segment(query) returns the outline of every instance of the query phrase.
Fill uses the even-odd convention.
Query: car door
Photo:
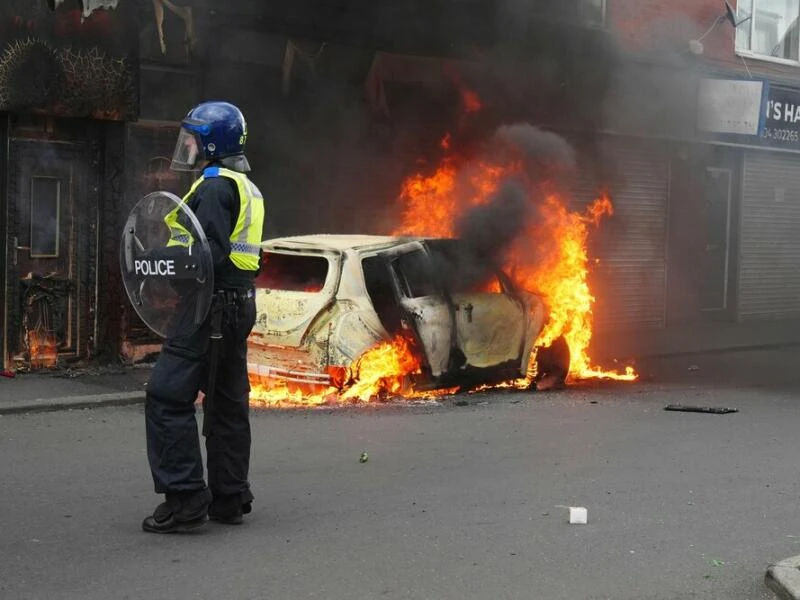
[[[527,322],[524,306],[514,297],[510,288],[498,274],[492,274],[480,287],[455,289],[450,292],[456,311],[455,321],[457,345],[465,357],[467,365],[477,368],[487,368],[499,366],[512,361],[517,362],[522,352]]]
[[[382,258],[388,266],[392,276],[396,296],[402,316],[403,325],[414,332],[422,345],[429,368],[433,377],[439,377],[446,373],[448,369],[454,334],[452,308],[446,298],[442,287],[431,264],[431,259],[423,245],[417,242],[413,242],[383,253]]]

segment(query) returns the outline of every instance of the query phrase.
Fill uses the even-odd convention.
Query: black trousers
[[[157,494],[202,489],[206,486],[194,404],[199,390],[206,390],[209,375],[210,319],[194,333],[182,335],[180,322],[174,329],[174,333],[164,343],[147,386],[145,413],[148,458]],[[249,415],[249,383],[247,373],[247,338],[255,322],[255,302],[252,295],[226,305],[223,313],[222,330],[215,386],[214,404],[206,443],[208,476],[208,486],[215,497],[238,494],[250,494],[248,477],[251,443]],[[182,314],[191,314],[191,309]]]

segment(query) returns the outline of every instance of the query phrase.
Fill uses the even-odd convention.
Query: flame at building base
[[[583,213],[569,211],[557,196],[548,196],[540,212],[543,217],[543,223],[537,226],[532,234],[549,241],[552,245],[548,250],[538,253],[542,263],[528,263],[512,251],[509,263],[515,274],[515,279],[522,288],[540,293],[545,299],[549,311],[550,319],[537,341],[537,346],[548,348],[562,335],[566,341],[571,354],[569,381],[599,379],[625,381],[635,381],[639,376],[630,365],[621,373],[592,365],[588,352],[593,332],[593,318],[592,307],[596,299],[591,293],[588,281],[589,270],[588,245],[590,226],[597,227],[603,217],[613,215],[613,206],[609,197],[605,195],[590,204]]]
[[[37,330],[32,330],[27,333],[27,343],[29,351],[30,367],[34,369],[48,368],[56,366],[58,359],[57,341],[54,334],[42,332]]]

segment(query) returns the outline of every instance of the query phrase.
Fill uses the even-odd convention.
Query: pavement
[[[591,358],[601,361],[616,359],[680,356],[714,352],[761,349],[794,346],[800,344],[800,319],[793,320],[764,320],[739,323],[700,323],[654,331],[602,331],[594,333],[590,351]]]
[[[0,376],[0,415],[81,409],[103,406],[140,404],[144,401],[146,384],[152,365],[142,364],[133,366],[111,365],[83,368],[64,368],[28,373],[17,373],[12,377]],[[698,355],[725,352],[800,346],[800,320],[785,320],[732,324],[710,324],[642,333],[601,333],[596,335],[592,345],[592,357],[601,364],[616,360],[624,361],[633,357],[639,359]],[[793,556],[771,565],[766,572],[764,583],[780,600],[800,600],[800,556]]]
[[[146,383],[150,373],[150,365],[127,366],[119,365],[106,365],[102,366],[79,368],[57,368],[31,372],[13,373],[14,377],[0,376],[0,415],[88,408],[99,406],[136,404],[144,403]]]

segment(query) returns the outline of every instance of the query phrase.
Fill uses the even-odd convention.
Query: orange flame
[[[462,89],[462,101],[464,109],[467,114],[479,111],[483,107],[478,96],[474,91],[467,89]]]
[[[27,331],[27,337],[30,359],[31,368],[47,368],[55,366],[58,360],[58,356],[57,343],[54,334],[40,331],[40,329]]]
[[[538,253],[541,262],[537,264],[525,263],[524,256],[512,254],[511,263],[516,281],[522,288],[539,292],[544,298],[549,310],[550,319],[537,341],[538,346],[548,347],[559,337],[563,335],[570,349],[571,357],[570,374],[573,379],[599,378],[625,380],[634,380],[638,377],[630,366],[623,375],[592,366],[588,351],[592,336],[593,322],[592,307],[595,301],[588,284],[589,263],[587,251],[590,224],[598,227],[601,217],[613,215],[613,207],[609,198],[604,196],[596,200],[582,213],[570,212],[556,196],[548,196],[541,212],[545,220],[536,233],[542,241],[552,245],[548,251]]]
[[[401,335],[391,341],[380,343],[362,354],[350,368],[330,368],[331,386],[323,387],[289,382],[283,379],[265,379],[252,381],[250,398],[253,405],[269,407],[314,406],[330,405],[346,403],[355,404],[385,401],[401,395],[408,399],[425,399],[451,393],[455,390],[414,391],[411,379],[421,372],[421,365],[409,341]]]
[[[466,85],[462,75],[454,66],[450,65],[445,69],[445,73],[449,78],[453,84],[458,90],[460,95],[462,114],[462,124],[465,117],[482,110],[483,105],[477,93]]]
[[[539,208],[540,222],[530,224],[525,235],[515,241],[507,257],[505,268],[521,288],[539,294],[544,298],[550,313],[550,319],[536,344],[546,348],[563,335],[571,352],[570,378],[575,379],[599,378],[632,381],[638,377],[633,368],[627,367],[624,374],[592,366],[588,351],[592,335],[592,307],[595,301],[588,284],[589,262],[587,248],[590,226],[598,226],[603,217],[613,215],[613,204],[605,193],[581,213],[569,211],[560,197],[550,193]],[[487,203],[504,178],[523,175],[521,164],[513,161],[506,165],[492,164],[476,160],[466,160],[449,154],[434,173],[428,176],[416,174],[407,179],[401,191],[402,223],[393,231],[393,235],[411,235],[453,238],[456,220],[471,207]]]
[[[409,342],[404,338],[399,336],[391,342],[383,343],[368,351],[357,360],[353,368],[353,384],[341,393],[342,400],[362,402],[387,395],[396,395],[404,391],[410,392],[408,377],[421,372],[421,366],[419,361],[412,351]]]

